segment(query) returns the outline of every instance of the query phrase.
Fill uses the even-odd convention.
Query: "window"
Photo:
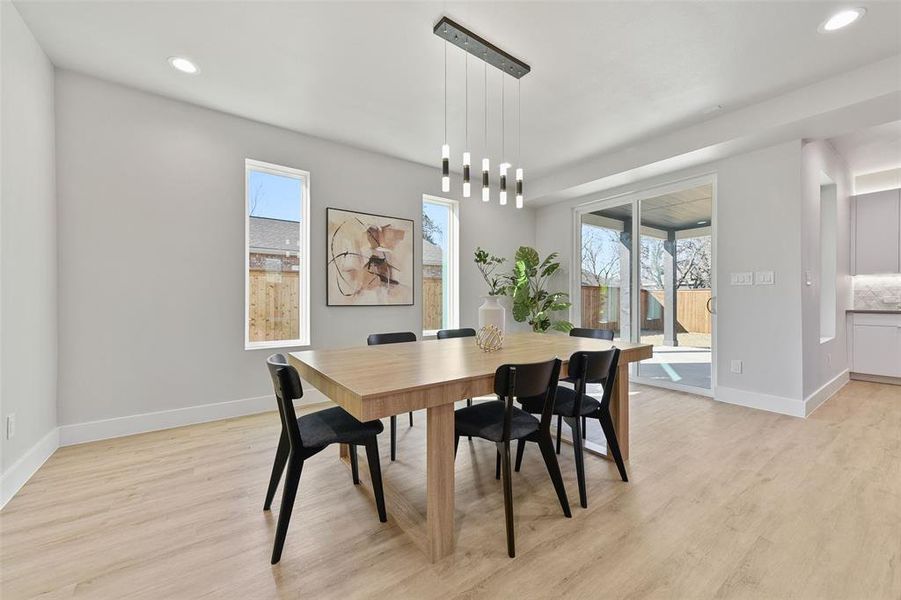
[[[434,335],[438,329],[458,328],[458,202],[425,195],[423,199],[422,234],[422,285],[423,335]]]
[[[837,195],[836,186],[826,174],[822,172],[820,191],[820,320],[820,343],[833,339],[836,334],[837,262]]]
[[[248,159],[245,162],[245,349],[272,348],[308,345],[310,336],[309,320],[309,172]]]

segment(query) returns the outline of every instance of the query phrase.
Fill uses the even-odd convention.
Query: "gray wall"
[[[827,142],[811,142],[804,145],[802,152],[802,243],[803,269],[811,272],[813,286],[802,286],[802,310],[804,373],[803,390],[805,398],[815,393],[818,389],[849,368],[846,310],[851,306],[850,248],[850,212],[851,178],[848,166]],[[833,339],[820,343],[820,308],[822,283],[820,279],[820,193],[821,173],[825,173],[836,185],[837,228],[836,233],[837,260],[836,265],[836,334]]]
[[[800,144],[798,140],[645,181],[639,185],[610,189],[596,195],[542,208],[538,213],[537,245],[541,251],[559,251],[566,261],[569,273],[573,250],[573,206],[584,203],[714,172],[717,178],[716,234],[717,238],[715,261],[717,284],[716,334],[718,387],[725,400],[730,389],[800,401],[802,392],[801,359],[801,288],[799,275],[801,270],[801,165]],[[772,286],[729,286],[729,272],[774,270],[776,283]],[[743,374],[732,374],[730,370],[731,359],[743,360]]]
[[[2,51],[2,100],[2,160],[0,218],[0,366],[0,410],[2,414],[2,469],[4,473],[43,437],[55,430],[57,417],[57,243],[54,157],[53,68],[12,4],[2,1],[0,8]],[[6,417],[15,413],[17,429],[14,439],[6,440]]]
[[[421,330],[419,245],[417,237],[416,307],[325,307],[325,208],[337,207],[420,220],[422,193],[441,196],[438,170],[167,99],[70,72],[59,71],[56,83],[60,266],[60,425],[268,395],[272,390],[262,362],[268,352],[243,350],[243,311],[244,159],[248,157],[311,171],[312,346],[319,348],[362,344],[368,331]],[[477,244],[511,257],[518,244],[534,244],[535,212],[468,200],[460,203],[461,278],[461,325],[475,325],[483,286],[470,254]]]

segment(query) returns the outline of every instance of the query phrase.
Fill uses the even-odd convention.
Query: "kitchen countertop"
[[[852,313],[858,313],[881,314],[901,314],[901,308],[894,309],[849,309],[845,312]]]

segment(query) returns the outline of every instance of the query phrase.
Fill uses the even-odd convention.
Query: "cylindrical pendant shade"
[[[509,167],[509,163],[502,163],[499,167],[500,184],[500,188],[499,201],[500,205],[506,205],[507,201],[507,188],[506,184],[507,176],[507,172]]]
[[[444,144],[442,147],[442,191],[447,193],[450,189],[449,166],[450,149],[448,144]]]
[[[463,198],[469,198],[471,194],[470,180],[471,158],[470,152],[463,152]]]
[[[489,197],[489,176],[490,164],[488,158],[482,158],[482,198],[483,202],[488,202],[490,198]]]
[[[523,208],[523,168],[517,168],[515,172],[515,176],[516,182],[515,186],[516,202],[516,208]]]

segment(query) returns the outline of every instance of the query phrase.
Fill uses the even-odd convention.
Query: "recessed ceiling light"
[[[705,225],[709,222],[705,220],[702,220],[697,222],[698,225]]]
[[[864,16],[866,9],[862,8],[843,9],[834,14],[821,24],[819,28],[820,32],[829,32],[841,29],[857,21]]]
[[[189,74],[195,74],[199,72],[199,68],[190,60],[186,58],[173,56],[168,59],[169,64],[175,69],[181,72]]]

